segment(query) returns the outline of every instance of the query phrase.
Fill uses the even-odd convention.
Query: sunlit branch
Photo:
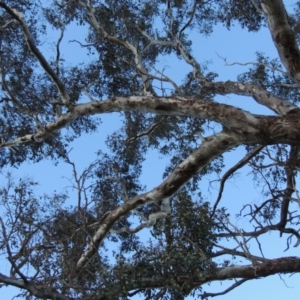
[[[300,120],[290,115],[278,117],[255,115],[232,106],[204,100],[179,97],[167,97],[139,96],[132,96],[130,97],[115,97],[106,101],[96,101],[75,105],[71,111],[64,114],[54,122],[45,125],[43,131],[32,134],[28,134],[12,141],[8,141],[1,144],[0,148],[12,146],[32,141],[41,141],[55,132],[65,127],[79,117],[104,113],[126,111],[137,111],[148,112],[163,115],[170,115],[187,116],[205,119],[215,121],[223,125],[231,136],[239,137],[240,143],[255,144],[265,144],[277,142],[278,143],[298,143],[300,139],[300,133],[298,129],[300,125]]]
[[[282,115],[288,114],[290,112],[294,109],[299,109],[296,105],[286,100],[271,93],[264,88],[257,85],[253,83],[247,82],[239,82],[227,81],[225,82],[206,82],[202,89],[204,92],[208,91],[217,94],[223,95],[227,95],[233,93],[237,95],[250,96],[258,103],[272,110],[277,114]]]
[[[148,223],[154,221],[163,214],[165,216],[170,213],[171,208],[170,207],[169,198],[182,188],[190,179],[207,165],[207,164],[226,150],[231,149],[236,146],[238,142],[235,138],[223,133],[219,133],[206,139],[206,141],[196,150],[174,169],[167,179],[154,189],[141,195],[138,195],[112,211],[107,215],[103,223],[99,228],[93,237],[88,249],[87,249],[78,262],[73,274],[73,279],[76,278],[83,268],[94,255],[100,244],[108,233],[113,228],[114,224],[124,216],[138,207],[146,203],[155,202],[161,206],[161,211],[149,216]]]
[[[262,7],[264,11],[267,16],[269,28],[274,43],[276,47],[281,61],[284,66],[295,82],[300,83],[300,55],[299,48],[296,41],[295,35],[290,26],[287,13],[282,0],[262,0]]]

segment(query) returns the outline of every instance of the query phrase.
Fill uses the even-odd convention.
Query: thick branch
[[[251,265],[241,266],[232,266],[218,269],[217,273],[212,275],[207,278],[207,282],[212,281],[229,279],[240,278],[245,278],[252,279],[260,277],[264,277],[280,273],[284,274],[289,273],[300,272],[300,258],[296,257],[285,257],[283,258],[275,259],[271,260],[267,260],[263,262],[257,263],[254,267],[251,263]]]
[[[36,297],[42,299],[48,299],[67,300],[76,299],[72,298],[71,298],[58,293],[47,290],[43,287],[37,286],[35,284],[22,282],[23,281],[8,277],[0,273],[0,282],[20,288],[26,290]]]
[[[271,93],[265,89],[256,85],[256,84],[245,82],[239,82],[227,81],[225,82],[206,82],[203,88],[203,91],[210,91],[217,94],[224,95],[231,94],[247,96],[251,96],[258,103],[270,109],[277,114],[282,115],[288,114],[287,113],[292,110],[298,108],[297,106]]]
[[[220,123],[232,135],[238,136],[240,141],[239,144],[269,144],[276,143],[299,144],[300,138],[300,119],[298,114],[290,114],[280,117],[255,115],[232,106],[215,102],[196,99],[188,99],[181,97],[173,97],[135,96],[129,97],[116,97],[106,101],[94,101],[83,104],[74,105],[72,111],[64,114],[54,122],[44,126],[44,130],[34,134],[34,141],[42,140],[49,136],[54,132],[63,128],[79,117],[104,113],[127,111],[138,111],[147,112],[164,115],[178,115],[187,116],[210,120]],[[1,143],[0,148],[13,146],[15,145],[32,141],[33,134],[30,133],[13,141]]]
[[[161,204],[167,198],[172,196],[196,174],[200,171],[210,162],[216,157],[234,147],[239,143],[237,139],[223,132],[207,138],[203,144],[178,166],[162,184],[147,193],[134,197],[121,206],[110,212],[92,239],[88,249],[83,255],[78,262],[76,268],[72,277],[77,277],[80,272],[96,252],[100,244],[116,222],[131,211],[144,204],[150,202],[155,202]]]
[[[300,83],[300,54],[298,46],[296,41],[295,36],[289,24],[288,20],[288,16],[286,11],[282,0],[262,0],[262,6],[268,18],[268,23],[270,32],[272,36],[273,41],[276,47],[281,61],[284,66],[291,76],[295,81],[295,82]]]
[[[211,272],[200,273],[202,280],[192,280],[188,277],[176,277],[176,273],[172,281],[160,276],[146,277],[139,278],[138,280],[128,280],[128,284],[125,288],[127,292],[138,289],[155,288],[162,288],[171,287],[174,283],[174,279],[177,284],[183,287],[186,286],[191,290],[209,282],[216,281],[221,281],[231,279],[243,278],[241,282],[252,279],[256,279],[269,276],[280,273],[286,274],[287,273],[300,273],[300,258],[296,257],[286,257],[284,258],[275,259],[257,263],[255,266],[251,265],[239,266],[240,265],[218,268]],[[110,288],[110,291],[102,295],[103,299],[106,297],[108,298],[119,294],[121,289],[119,283],[114,287]],[[122,291],[124,292],[124,287]]]

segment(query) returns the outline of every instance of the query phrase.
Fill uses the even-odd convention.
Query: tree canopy
[[[300,258],[288,254],[292,246],[299,246],[300,197],[297,188],[297,178],[300,167],[300,53],[298,45],[300,37],[300,1],[296,1],[292,9],[287,10],[283,0],[55,0],[41,1],[19,0],[0,1],[0,72],[1,76],[0,99],[0,167],[16,168],[28,161],[36,163],[49,158],[56,164],[68,164],[73,170],[73,187],[76,191],[76,199],[54,189],[52,194],[39,195],[34,191],[39,178],[22,178],[18,181],[9,173],[1,186],[0,249],[10,268],[8,273],[0,272],[0,284],[20,288],[24,299],[129,299],[135,296],[145,299],[183,299],[190,295],[203,299],[219,295],[205,291],[202,286],[209,282],[236,279],[234,284],[219,294],[229,292],[246,281],[276,274],[300,273]],[[219,81],[217,73],[191,47],[196,38],[213,35],[217,25],[231,30],[235,26],[255,34],[267,27],[272,40],[269,47],[277,50],[277,58],[257,51],[255,62],[246,62],[244,71],[234,80]],[[80,174],[70,156],[72,143],[87,134],[102,131],[101,116],[110,113],[113,123],[117,119],[120,125],[118,130],[105,137],[108,151],[99,147],[96,159]],[[244,204],[236,217],[222,202],[226,184],[241,168],[247,168],[250,180],[262,194],[256,202]],[[143,164],[152,149],[167,162],[164,172],[155,174],[162,182],[148,191],[142,182]],[[275,258],[266,257],[259,241],[275,230],[286,245],[286,255]],[[167,73],[161,63],[165,57],[172,57],[190,68],[181,81]],[[269,113],[259,115],[242,109],[230,102],[233,95],[265,107]],[[67,31],[72,34],[68,51],[81,48],[78,55],[86,54],[75,63],[61,50]],[[215,199],[211,202],[202,186],[206,179],[219,188]],[[243,150],[244,156],[229,166],[225,161],[225,154]],[[241,217],[248,221],[244,229],[236,225],[235,220]],[[49,36],[58,37],[53,45],[45,42]],[[219,101],[219,96],[228,96],[228,104]],[[254,253],[249,245],[255,244],[260,251]]]

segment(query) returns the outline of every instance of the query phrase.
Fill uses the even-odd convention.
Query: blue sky
[[[216,80],[235,80],[237,74],[246,71],[248,67],[235,66],[227,67],[218,55],[227,58],[228,63],[255,61],[255,51],[266,52],[272,59],[278,56],[267,27],[258,33],[249,33],[245,30],[241,30],[238,24],[228,32],[224,27],[216,26],[213,35],[206,38],[193,35],[193,53],[200,64],[211,59],[210,69],[220,75]],[[216,300],[249,299],[264,300],[268,299],[277,300],[281,299],[298,300],[300,295],[299,274],[281,277],[277,275],[262,279],[250,281],[223,296],[215,297]],[[18,169],[12,170],[15,177],[29,176],[38,180],[40,184],[37,189],[38,193],[52,193],[54,189],[60,191],[69,185],[67,178],[71,178],[71,167],[63,163],[56,166],[50,161],[43,161],[37,164],[25,163]],[[76,162],[78,169],[82,170],[96,158],[95,153],[99,148],[106,149],[104,141],[107,134],[118,128],[118,122],[119,114],[111,114],[102,117],[103,123],[96,133],[82,136],[71,145],[73,149],[70,155],[71,159]],[[227,206],[232,215],[238,212],[243,203],[260,201],[261,197],[258,189],[254,187],[247,169],[238,174],[235,179],[227,183],[221,205]],[[269,258],[284,256],[299,256],[299,248],[292,248],[287,252],[283,252],[286,246],[285,238],[279,238],[278,233],[272,233],[261,241],[263,245],[265,256]],[[144,164],[144,169],[142,179],[144,184],[150,189],[161,182],[164,160],[160,160],[153,150]],[[238,97],[230,95],[225,97],[218,97],[218,101],[238,106],[251,112],[262,114],[272,114],[269,110],[256,104],[254,100],[248,97]],[[164,57],[159,67],[169,66],[164,72],[178,83],[190,68],[183,61],[179,62],[173,57]],[[78,44],[68,42],[74,35],[74,29],[66,31],[62,52],[65,59],[75,63],[80,56],[84,62],[84,56],[79,54],[82,50]],[[237,162],[237,156],[242,154],[242,149],[226,154],[226,166],[230,167]],[[217,282],[209,285],[207,291],[214,292],[223,291],[228,285],[227,281],[222,283]],[[11,299],[16,289],[3,287],[0,292],[2,299]],[[48,36],[41,50],[47,52],[51,43],[57,39],[54,33],[52,38]],[[0,257],[0,268],[2,273],[9,273],[9,268],[4,257]],[[237,227],[247,225],[245,219],[240,218],[234,222]],[[208,200],[213,202],[216,197],[217,185],[215,190],[210,191]],[[208,190],[208,182],[203,182],[201,189]],[[296,1],[285,1],[289,9]],[[79,32],[76,28],[77,37],[85,29],[81,27]],[[251,245],[253,251],[258,251],[256,245]],[[68,192],[72,196],[72,190]],[[230,280],[229,285],[234,282]]]

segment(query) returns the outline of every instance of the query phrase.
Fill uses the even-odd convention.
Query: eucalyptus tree
[[[218,295],[201,289],[205,283],[235,279],[235,283],[222,293],[229,292],[246,281],[282,273],[296,273],[300,271],[300,258],[289,256],[269,258],[264,255],[259,241],[273,230],[286,240],[287,249],[300,244],[297,175],[299,170],[300,122],[299,112],[300,54],[298,46],[300,1],[295,1],[294,12],[287,11],[283,0],[209,0],[132,0],[0,1],[1,89],[0,93],[1,167],[17,167],[29,159],[35,163],[50,157],[57,163],[63,162],[72,166],[74,185],[77,190],[77,199],[70,202],[65,194],[56,192],[52,195],[36,196],[34,190],[37,181],[25,178],[16,183],[9,174],[1,189],[1,254],[7,257],[10,273],[0,273],[0,283],[20,288],[25,299],[127,299],[136,295],[146,299],[182,299],[189,295],[205,298]],[[269,45],[277,50],[278,58],[270,58],[260,52],[245,73],[239,75],[236,80],[218,81],[218,74],[210,70],[192,50],[192,41],[197,38],[214,34],[215,26],[239,26],[255,34],[266,26],[273,42]],[[255,204],[247,203],[240,212],[249,222],[250,227],[239,229],[227,208],[222,205],[223,192],[228,179],[244,166],[251,170],[253,182],[262,189],[262,195]],[[120,129],[107,137],[108,154],[100,148],[96,160],[79,175],[69,153],[72,142],[88,132],[101,131],[100,115],[114,113],[111,121],[120,120]],[[159,185],[147,191],[140,180],[144,161],[150,149],[156,150],[168,163]],[[218,102],[219,96],[233,94],[266,107],[270,113],[259,116],[232,105]],[[170,55],[189,65],[190,70],[181,81],[165,74],[159,62]],[[74,36],[70,43],[87,50],[81,64],[68,61],[69,55],[62,55],[61,45],[69,28]],[[200,187],[207,177],[219,180],[219,191],[212,203]],[[245,156],[226,169],[223,154],[244,149]],[[54,47],[46,47],[45,38],[57,34],[58,38]],[[260,254],[251,252],[250,243],[259,243]],[[87,35],[81,37],[79,28]]]

